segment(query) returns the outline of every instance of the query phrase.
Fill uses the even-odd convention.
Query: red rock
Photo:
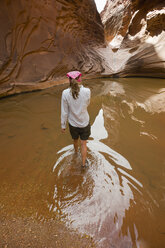
[[[138,76],[165,77],[165,52],[164,48],[165,36],[165,11],[164,0],[145,1],[139,0],[108,0],[105,7],[100,16],[96,9],[95,0],[36,0],[18,0],[13,1],[0,0],[0,11],[1,32],[0,47],[0,96],[3,96],[26,91],[48,88],[59,83],[65,82],[64,77],[69,70],[80,70],[84,74],[88,75],[99,74],[113,76]]]
[[[2,94],[10,94],[21,91],[39,88],[49,87],[50,83],[59,77],[64,75],[70,70],[78,69],[85,73],[100,72],[103,70],[100,57],[97,53],[95,47],[104,45],[104,31],[100,16],[96,9],[95,1],[81,0],[74,0],[70,1],[64,0],[20,0],[10,1],[0,0],[0,7],[1,10],[0,15],[1,31],[0,48],[0,89]]]
[[[101,52],[108,62],[105,73],[110,75],[113,69],[114,74],[120,76],[138,76],[161,77],[165,78],[165,53],[164,49],[165,37],[165,10],[164,1],[160,0],[153,1],[129,0],[122,1],[120,0],[108,0],[105,9],[101,14],[105,30],[106,40],[109,42],[105,52],[102,48]],[[116,53],[112,53],[114,50]]]

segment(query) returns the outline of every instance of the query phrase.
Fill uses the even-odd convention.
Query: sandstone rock
[[[113,70],[114,74],[118,76],[140,76],[161,77],[165,77],[165,53],[164,49],[165,37],[165,10],[164,1],[158,0],[154,1],[128,0],[120,1],[122,0],[113,0],[115,1],[108,0],[105,9],[101,14],[105,30],[106,39],[108,44],[106,49],[101,49],[100,52],[106,59],[107,64],[105,74],[111,74],[111,70]]]
[[[0,45],[0,89],[2,94],[8,94],[32,89],[48,87],[57,78],[64,75],[67,71],[77,69],[85,73],[100,72],[104,70],[101,63],[101,59],[96,50],[97,46],[104,46],[104,31],[100,16],[97,11],[94,1],[82,0],[28,0],[18,0],[12,1],[0,0],[0,30],[1,34]]]
[[[1,34],[0,45],[0,96],[8,95],[25,91],[48,88],[59,83],[65,83],[64,76],[69,70],[81,70],[84,75],[129,76],[138,76],[165,77],[165,51],[164,47],[165,39],[165,11],[164,0],[156,0],[152,1],[148,0],[107,0],[106,6],[100,16],[96,9],[95,0],[17,0],[13,1],[9,0],[0,0],[0,30]]]

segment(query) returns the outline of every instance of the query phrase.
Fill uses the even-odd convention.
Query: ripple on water
[[[66,146],[58,152],[59,157],[53,168],[55,175],[54,203],[53,204],[56,212],[57,201],[59,203],[61,212],[66,216],[73,227],[76,228],[82,232],[86,232],[91,235],[97,237],[100,243],[106,247],[112,242],[116,242],[120,234],[125,215],[125,211],[129,209],[130,205],[130,201],[134,199],[132,188],[139,193],[141,193],[142,184],[128,173],[133,169],[127,159],[103,143],[102,140],[107,138],[108,134],[104,126],[103,110],[101,109],[91,128],[91,139],[87,142],[88,150],[89,167],[84,171],[81,170],[81,158],[80,153],[76,156],[73,150],[73,145]],[[97,131],[100,126],[100,132]]]

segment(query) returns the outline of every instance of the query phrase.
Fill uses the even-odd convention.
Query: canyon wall
[[[85,73],[102,72],[104,69],[101,62],[101,58],[97,53],[96,48],[100,46],[105,46],[104,37],[104,30],[99,13],[98,14],[94,0],[18,0],[0,0],[0,31],[1,35],[0,44],[0,94],[1,96],[29,90],[46,88],[57,83],[61,77],[71,70],[80,70]]]
[[[148,0],[107,0],[105,8],[101,15],[105,30],[105,38],[107,42],[107,49],[101,49],[102,55],[107,58],[107,66],[106,73],[111,74],[109,68],[113,69],[114,74],[118,76],[138,76],[161,77],[165,77],[165,51],[164,47],[165,41],[165,0],[156,0],[152,1]]]
[[[46,88],[64,82],[66,73],[71,70],[81,70],[83,75],[110,76],[139,76],[164,77],[165,73],[165,51],[164,47],[165,39],[165,4],[164,0],[107,0],[106,7],[99,17],[94,0],[0,0],[0,33],[1,37],[0,42],[0,97],[20,92]]]

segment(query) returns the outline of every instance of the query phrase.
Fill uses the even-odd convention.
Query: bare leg
[[[74,139],[73,141],[75,152],[76,154],[78,151],[78,139]]]
[[[81,148],[82,162],[82,166],[85,166],[85,164],[87,153],[87,144],[86,146],[87,142],[86,140],[81,140]]]

